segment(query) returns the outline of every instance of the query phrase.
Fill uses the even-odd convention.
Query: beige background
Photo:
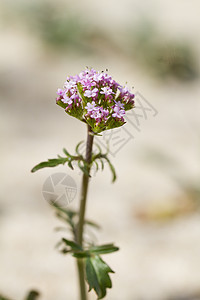
[[[154,118],[150,112],[147,119],[142,121],[139,134],[130,123],[125,125],[127,130],[134,136],[112,159],[118,175],[116,183],[112,185],[108,167],[103,173],[99,172],[91,181],[87,210],[87,216],[101,224],[103,229],[96,234],[99,243],[114,242],[120,247],[120,251],[111,255],[104,256],[104,260],[117,272],[112,275],[113,289],[108,291],[107,300],[159,300],[182,295],[200,295],[200,221],[198,207],[199,196],[194,196],[195,190],[199,185],[200,171],[200,162],[199,79],[186,81],[169,76],[163,79],[155,75],[141,63],[141,58],[132,52],[130,39],[134,39],[134,30],[147,20],[155,26],[157,32],[153,37],[168,47],[167,40],[183,41],[190,46],[196,58],[195,65],[199,71],[199,52],[200,44],[199,33],[200,23],[199,14],[200,6],[199,1],[127,1],[85,1],[60,1],[56,4],[67,18],[71,16],[75,23],[81,21],[86,26],[80,29],[80,37],[85,28],[93,30],[88,39],[78,44],[72,42],[57,50],[51,45],[44,43],[35,30],[36,24],[29,25],[29,15],[25,13],[28,5],[37,5],[37,2],[5,1],[1,2],[0,45],[0,131],[1,137],[0,158],[1,164],[0,215],[0,292],[16,300],[22,300],[29,289],[36,288],[41,292],[41,300],[74,300],[78,299],[78,293],[75,264],[72,258],[60,254],[53,248],[62,234],[54,231],[55,227],[61,224],[55,217],[52,207],[47,204],[42,196],[42,186],[47,177],[56,172],[65,172],[75,179],[79,193],[69,208],[78,208],[81,177],[78,169],[72,171],[62,166],[55,169],[45,169],[34,174],[29,172],[36,163],[60,155],[64,146],[72,153],[77,143],[86,137],[86,130],[83,124],[65,114],[55,103],[56,90],[63,85],[66,76],[78,73],[87,66],[92,66],[98,70],[109,69],[109,73],[121,84],[128,82],[129,86],[140,92],[159,113]],[[163,62],[168,64],[179,55],[171,47]],[[138,48],[144,60],[153,54]],[[89,300],[96,299],[95,294],[91,291]],[[50,5],[51,1],[46,1],[46,6]]]

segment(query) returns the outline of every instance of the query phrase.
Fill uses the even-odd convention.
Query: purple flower
[[[105,96],[108,96],[115,93],[113,91],[110,87],[105,87],[101,88],[101,89],[100,93],[103,94],[105,94]]]
[[[99,118],[100,120],[102,116],[100,111],[97,107],[97,109],[93,110],[90,115],[90,117],[96,119],[97,123],[99,120]]]
[[[121,87],[119,88],[120,92],[120,96],[123,97],[127,98],[125,99],[128,100],[132,100],[133,99],[135,95],[131,93],[128,87],[126,85],[125,87]]]
[[[76,81],[66,81],[64,86],[67,90],[71,90],[69,89],[76,87]]]
[[[69,105],[73,103],[74,102],[70,99],[72,98],[70,98],[65,94],[63,97],[62,102],[66,104],[70,104]]]
[[[93,100],[91,104],[89,101],[85,107],[85,108],[88,112],[92,112],[90,111],[95,110],[95,108],[96,104]]]
[[[115,100],[115,107],[119,107],[121,110],[121,108],[124,109],[124,104],[122,102],[118,101],[116,102]]]
[[[61,96],[63,96],[63,92],[64,93],[62,89],[59,88],[57,91],[57,94]]]
[[[129,89],[126,85],[125,87],[120,87],[119,89],[121,93],[121,95],[126,95],[124,94],[130,93]]]
[[[114,110],[114,114],[113,112],[112,115],[114,117],[120,118],[119,119],[123,118],[125,114],[125,110],[120,108],[119,106],[115,106],[113,110]]]
[[[106,121],[107,121],[109,114],[109,110],[107,109],[102,109],[102,118]]]
[[[96,88],[92,89],[94,90],[86,90],[84,94],[84,96],[89,98],[92,97],[96,97],[97,93],[98,93],[98,89]]]

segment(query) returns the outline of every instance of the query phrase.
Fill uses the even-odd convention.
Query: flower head
[[[127,86],[123,87],[112,78],[111,76],[104,72],[99,72],[93,69],[87,69],[76,76],[68,76],[64,85],[63,89],[58,89],[57,93],[58,95],[56,100],[58,105],[64,108],[67,113],[87,123],[91,126],[94,133],[98,133],[105,130],[121,126],[125,123],[124,119],[126,111],[134,107],[134,95],[128,90]]]

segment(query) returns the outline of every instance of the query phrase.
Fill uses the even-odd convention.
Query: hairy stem
[[[82,246],[83,244],[83,238],[84,222],[86,206],[87,196],[88,187],[89,181],[89,177],[87,174],[83,173],[82,182],[82,187],[80,203],[79,218],[79,222],[78,222],[76,239],[78,244]],[[77,264],[79,276],[80,294],[80,300],[87,300],[87,298],[84,274],[84,260],[80,258],[77,259]],[[88,125],[87,143],[86,146],[86,155],[85,160],[88,166],[88,175],[90,172],[90,166],[92,154],[92,149],[94,136],[92,133],[91,127]]]

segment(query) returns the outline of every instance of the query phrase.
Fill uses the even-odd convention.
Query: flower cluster
[[[98,72],[93,69],[86,69],[86,70],[77,75],[67,77],[63,89],[58,89],[57,93],[58,95],[56,101],[59,106],[63,107],[68,114],[77,118],[87,123],[91,126],[94,133],[99,133],[105,130],[121,126],[125,124],[124,117],[126,111],[134,107],[134,94],[131,93],[128,88],[122,86],[114,80],[113,80],[111,76],[104,72]]]

